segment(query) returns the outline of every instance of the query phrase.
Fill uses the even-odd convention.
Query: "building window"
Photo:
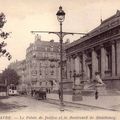
[[[31,71],[32,76],[36,76],[37,74],[37,70],[32,70],[34,71]]]
[[[55,58],[55,57],[54,53],[51,53],[50,55],[51,59]]]
[[[41,67],[41,62],[39,65],[40,69]]]
[[[39,73],[40,71],[40,75],[42,75],[42,71],[40,69]]]
[[[41,82],[38,84],[41,85],[43,83]]]
[[[54,52],[53,51],[53,46],[51,46],[50,51]]]
[[[48,46],[47,51],[50,52],[50,47],[49,48]]]
[[[44,56],[46,59],[48,56],[48,54],[46,52]]]
[[[51,74],[52,75],[54,75],[54,71],[52,69]]]
[[[36,84],[37,80],[37,78],[32,78],[32,83]]]
[[[45,51],[47,51],[47,47],[45,47]]]
[[[56,66],[51,62],[50,67],[53,68]]]

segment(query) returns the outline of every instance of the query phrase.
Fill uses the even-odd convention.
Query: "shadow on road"
[[[28,106],[23,105],[19,105],[8,103],[6,103],[0,102],[0,113],[3,112],[9,112],[13,110],[16,110],[21,109],[26,107]]]

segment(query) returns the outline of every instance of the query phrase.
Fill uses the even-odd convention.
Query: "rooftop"
[[[87,40],[95,36],[97,36],[97,35],[102,33],[119,25],[120,25],[120,10],[117,10],[116,14],[115,14],[112,16],[102,21],[102,23],[97,27],[89,32],[84,36],[77,40],[76,40],[73,42],[67,45],[66,49],[67,49],[80,43],[82,43],[82,42]]]

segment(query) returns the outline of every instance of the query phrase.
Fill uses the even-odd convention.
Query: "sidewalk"
[[[97,107],[105,109],[108,109],[120,111],[120,97],[119,95],[111,96],[98,96],[100,97],[96,100],[94,96],[83,96],[83,100],[81,101],[72,101],[72,95],[63,95],[63,100],[67,102],[74,103],[74,104],[77,103],[75,104],[87,105],[93,107]],[[59,100],[59,95],[54,93],[49,93],[51,94],[47,94],[47,98],[57,100]]]

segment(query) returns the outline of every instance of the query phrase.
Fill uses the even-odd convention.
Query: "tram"
[[[10,84],[8,87],[8,95],[12,96],[17,95],[18,95],[17,86],[13,84]]]
[[[0,98],[6,97],[7,95],[7,89],[6,85],[2,84],[0,84]]]

